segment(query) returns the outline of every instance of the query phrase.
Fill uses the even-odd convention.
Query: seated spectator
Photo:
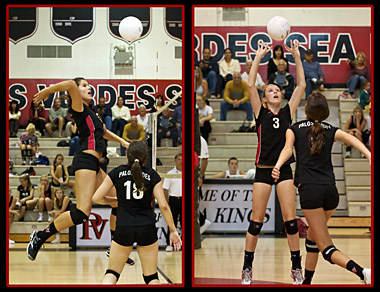
[[[241,67],[239,62],[237,59],[233,59],[233,54],[231,49],[230,48],[226,48],[224,52],[224,58],[219,64],[219,69],[220,75],[222,78],[221,83],[222,89],[226,87],[227,82],[231,81],[233,78],[234,73],[241,73]],[[221,89],[220,92],[222,91]]]
[[[125,126],[124,129],[122,137],[125,140],[130,143],[135,140],[140,141],[145,141],[145,132],[142,125],[138,123],[137,117],[136,116],[132,116],[130,120],[130,123]],[[126,148],[120,145],[121,156],[125,156],[125,152]]]
[[[61,106],[61,102],[60,98],[56,98],[54,101],[54,105],[49,111],[48,123],[47,123],[45,127],[49,136],[53,138],[53,131],[57,129],[58,129],[58,137],[61,138],[62,136],[62,132],[65,122],[66,113],[66,109],[62,108]]]
[[[80,146],[80,141],[78,129],[76,124],[75,122],[70,124],[70,128],[69,132],[71,132],[71,134],[69,142],[69,151],[68,155],[71,156],[72,156],[79,150]]]
[[[145,105],[141,105],[138,107],[139,111],[139,115],[137,115],[137,120],[139,125],[140,124],[142,125],[145,132],[147,134],[149,130],[149,114],[146,113],[146,107]]]
[[[278,71],[270,75],[269,79],[268,80],[268,84],[273,84],[277,85],[280,89],[283,96],[284,97],[288,100],[290,100],[294,90],[294,78],[291,74],[286,71],[287,67],[287,63],[283,60],[279,60],[278,63],[277,67]]]
[[[365,144],[368,142],[369,135],[365,134],[364,136],[363,133],[366,126],[366,120],[362,109],[359,105],[355,107],[353,111],[353,115],[348,118],[346,123],[344,131],[354,136],[359,139],[359,140]],[[345,158],[350,158],[351,156],[351,146],[347,146],[346,151]]]
[[[100,117],[106,126],[107,130],[112,130],[112,113],[110,107],[106,104],[106,100],[105,97],[101,97],[103,96],[99,97],[98,104],[97,106],[94,106],[94,110]]]
[[[66,186],[74,190],[75,182],[69,180],[69,175],[67,167],[63,165],[64,160],[64,156],[61,154],[57,154],[55,158],[53,163],[50,168],[50,174],[52,178],[52,180],[51,185],[56,188],[56,187],[60,187],[65,188]]]
[[[182,144],[182,100],[180,96],[177,100],[177,105],[174,110],[172,117],[172,119],[176,122],[176,126],[178,131],[178,143],[181,144]]]
[[[270,75],[271,75],[278,71],[278,68],[277,68],[279,60],[285,60],[287,67],[286,72],[289,72],[289,66],[288,61],[285,57],[284,54],[284,50],[282,46],[280,45],[276,45],[273,50],[273,57],[269,59],[267,69],[267,80],[269,79]]]
[[[363,110],[364,110],[367,105],[371,102],[370,87],[371,86],[370,81],[366,80],[365,79],[362,83],[362,89],[360,95],[358,104],[360,105]]]
[[[212,178],[230,178],[231,175],[246,175],[246,172],[238,170],[238,159],[235,157],[231,157],[228,161],[228,169],[212,176]]]
[[[264,88],[265,84],[262,79],[261,75],[258,72],[256,78],[255,86],[257,89],[260,97],[262,96],[262,92]],[[243,81],[248,82],[248,77],[250,70],[252,66],[253,61],[251,60],[247,60],[246,62],[246,66],[245,70],[247,70],[241,76]]]
[[[115,105],[111,108],[112,114],[112,132],[121,137],[123,133],[124,127],[129,121],[131,116],[129,108],[126,106],[124,106],[124,99],[120,96],[117,101],[116,105]]]
[[[241,80],[241,75],[239,72],[235,72],[233,76],[233,80],[227,82],[224,94],[224,99],[221,103],[220,108],[220,121],[226,121],[227,111],[232,110],[244,110],[247,114],[247,119],[252,122],[253,118],[253,112],[249,98],[248,88],[246,82]]]
[[[309,49],[305,51],[303,65],[306,83],[306,90],[305,88],[306,99],[314,90],[318,90],[323,91],[324,89],[324,81],[322,71],[319,62],[313,60],[314,56],[313,50]]]
[[[221,88],[221,84],[219,87],[218,81],[221,81],[221,77],[219,73],[219,65],[215,59],[211,57],[211,52],[210,48],[205,47],[203,50],[203,54],[202,58],[203,59],[198,62],[195,63],[195,66],[200,68],[202,72],[203,79],[207,80],[208,87],[211,92],[211,98],[216,98],[214,97],[220,98],[221,96],[221,91],[217,91],[222,89]]]
[[[53,219],[54,220],[60,216],[61,214],[70,209],[71,201],[68,197],[64,195],[64,192],[62,188],[56,188],[54,191],[54,197],[53,202],[54,208],[53,210],[49,212],[49,217],[52,217]],[[56,233],[56,235],[55,239],[50,242],[53,244],[60,243],[60,233]]]
[[[37,220],[38,222],[42,222],[43,220],[43,214],[44,210],[48,211],[48,212],[52,210],[53,208],[53,202],[54,190],[53,186],[49,183],[49,179],[47,175],[41,175],[40,180],[40,184],[37,188],[39,195],[38,204],[39,216]],[[51,216],[49,216],[47,221],[51,221]]]
[[[33,161],[33,156],[37,153],[39,152],[38,142],[38,138],[36,134],[35,133],[35,128],[34,124],[30,123],[26,128],[26,132],[22,133],[18,141],[18,144],[21,150],[22,162],[23,160],[22,165],[26,165],[26,157],[28,157],[30,165]]]
[[[33,210],[38,202],[38,198],[34,198],[34,187],[31,182],[30,179],[29,175],[25,174],[20,176],[20,184],[17,188],[17,197],[18,201],[16,202],[16,206],[19,207],[20,211],[20,216],[19,221],[24,221],[24,218],[26,210]]]
[[[22,216],[18,210],[15,210],[17,200],[16,198],[12,196],[12,191],[13,190],[9,189],[9,205],[8,203],[9,211],[9,230],[11,225],[12,224],[14,219],[14,215],[15,215],[19,218]],[[9,238],[9,244],[13,244],[16,242]]]
[[[9,137],[17,137],[17,133],[19,128],[19,120],[21,116],[21,112],[19,109],[18,101],[12,100],[9,105]]]
[[[161,94],[158,94],[155,101],[155,105],[153,107],[151,111],[152,113],[155,112],[156,112],[165,105],[164,98],[165,97]]]
[[[208,88],[208,84],[206,80],[203,77],[200,67],[197,67],[196,70],[196,77],[195,75],[196,82],[195,89],[196,95],[200,95],[206,99],[209,91]]]
[[[36,129],[40,132],[41,136],[45,136],[45,126],[46,122],[45,113],[45,108],[42,102],[38,104],[31,103],[31,106],[29,110],[29,119],[28,124],[33,123],[34,124]]]
[[[161,145],[161,139],[164,138],[171,138],[172,140],[172,145],[173,147],[177,147],[178,143],[178,132],[177,130],[175,121],[169,116],[169,108],[165,108],[162,112],[162,116],[158,116],[157,125],[157,146],[160,147]]]
[[[207,105],[205,99],[201,96],[197,95],[196,98],[196,107],[198,108],[199,118],[199,124],[202,137],[208,142],[208,137],[212,130],[211,125],[210,123],[213,118],[213,110],[211,106]]]
[[[354,94],[355,89],[365,80],[371,80],[370,72],[370,68],[367,67],[366,62],[366,56],[364,52],[358,52],[357,56],[356,57],[354,61],[347,59],[347,64],[349,65],[350,69],[350,76],[347,82],[348,91],[351,96],[351,98],[356,98]]]

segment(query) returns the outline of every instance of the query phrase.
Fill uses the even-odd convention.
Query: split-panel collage
[[[359,287],[374,286],[374,238],[372,233],[374,225],[373,131],[374,63],[374,5],[306,5],[240,4],[232,5],[182,5],[177,4],[131,5],[30,5],[6,4],[6,85],[8,93],[6,127],[6,197],[7,203],[5,236],[6,246],[6,287],[144,287],[148,285],[171,288],[240,287]]]

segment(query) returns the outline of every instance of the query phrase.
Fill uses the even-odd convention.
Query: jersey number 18
[[[131,187],[131,181],[126,181],[124,184],[124,185],[126,188],[126,199],[129,200],[131,199],[131,195],[134,199],[142,199],[144,194],[144,192],[142,191],[137,191],[137,189],[135,183],[133,183],[133,190]]]

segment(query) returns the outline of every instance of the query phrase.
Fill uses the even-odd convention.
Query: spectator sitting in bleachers
[[[22,161],[23,159],[22,165],[26,165],[26,158],[27,156],[29,160],[29,164],[31,164],[33,160],[33,155],[34,155],[39,152],[38,142],[38,138],[36,134],[35,133],[35,128],[34,124],[30,123],[26,128],[26,132],[22,133],[18,141],[18,144],[21,150]]]
[[[359,140],[365,144],[368,142],[369,136],[366,132],[365,134],[366,121],[362,108],[358,105],[354,108],[353,113],[353,115],[348,118],[345,127],[344,131],[354,136],[359,139]],[[346,149],[345,158],[350,158],[351,156],[351,146],[347,146]]]
[[[157,125],[157,146],[160,147],[161,145],[161,139],[164,138],[171,138],[172,140],[172,145],[173,147],[177,147],[178,143],[178,132],[176,127],[176,123],[169,115],[169,108],[165,108],[162,112],[162,116],[158,116]]]
[[[362,109],[364,110],[367,105],[371,102],[370,87],[371,86],[370,81],[366,80],[365,79],[362,83],[361,88],[362,89],[360,94],[359,101],[360,102],[358,102]]]
[[[49,212],[49,218],[53,217],[53,221],[54,220],[59,217],[59,216],[70,208],[71,201],[68,197],[64,195],[64,192],[62,188],[56,188],[54,191],[54,198],[53,200],[54,204],[54,208],[53,210]],[[60,233],[56,233],[56,237],[55,239],[50,242],[54,244],[56,243],[60,243]]]
[[[287,63],[283,60],[279,60],[277,66],[278,71],[270,75],[268,80],[268,84],[273,84],[277,85],[280,89],[283,96],[288,100],[290,100],[294,90],[294,78],[290,73],[286,71],[287,67]]]
[[[196,97],[196,107],[198,108],[199,118],[199,124],[202,137],[208,142],[208,138],[209,134],[212,130],[211,125],[210,123],[213,118],[213,110],[211,106],[207,105],[205,100],[202,96],[198,95]]]
[[[231,157],[228,161],[228,170],[226,170],[212,176],[212,178],[230,178],[232,174],[233,175],[246,175],[246,172],[238,169],[239,165],[238,159],[235,157]]]
[[[29,111],[29,119],[28,124],[33,123],[34,124],[36,129],[40,132],[41,136],[45,136],[45,127],[46,121],[45,114],[45,110],[44,106],[42,102],[38,104],[31,103],[31,105]]]
[[[203,79],[202,71],[200,67],[196,67],[196,84],[195,89],[196,95],[200,95],[205,98],[207,98],[208,93],[209,93],[207,80]]]
[[[182,144],[182,100],[180,96],[177,100],[177,105],[174,110],[172,117],[173,120],[175,120],[178,133],[178,143],[181,144]]]
[[[211,57],[211,49],[207,47],[203,48],[203,54],[202,58],[199,62],[195,62],[195,66],[200,68],[201,69],[203,78],[207,81],[208,87],[211,92],[211,98],[221,98],[221,92],[218,91],[220,91],[222,86],[218,84],[221,80],[222,78],[220,74],[219,73],[219,66],[217,62],[214,58]]]
[[[262,79],[261,75],[258,73],[257,72],[255,86],[257,89],[260,97],[261,99],[263,89],[264,89],[265,84]],[[245,66],[246,64],[246,70],[241,76],[243,81],[248,82],[248,77],[250,70],[252,66],[253,61],[251,60],[247,60]]]
[[[53,200],[54,190],[53,186],[49,183],[48,175],[41,175],[40,180],[40,184],[37,188],[37,189],[39,193],[38,208],[39,212],[39,216],[37,220],[38,222],[42,222],[43,220],[43,213],[45,209],[49,212],[53,209]],[[49,220],[50,222],[51,218],[49,215],[48,222]]]
[[[233,74],[233,80],[227,82],[224,94],[224,99],[221,103],[220,108],[220,121],[226,121],[227,111],[232,110],[242,110],[246,112],[248,121],[253,121],[253,112],[251,104],[249,100],[249,96],[247,84],[246,82],[241,80],[241,75],[238,71]]]
[[[130,123],[125,126],[124,129],[122,137],[125,140],[130,143],[135,140],[140,141],[145,141],[145,132],[143,126],[139,124],[136,116],[132,116],[130,120]],[[125,156],[125,152],[126,148],[121,145],[120,144],[120,148],[121,156]]]
[[[324,81],[322,72],[321,67],[319,62],[313,60],[314,56],[313,50],[309,49],[305,51],[304,60],[302,63],[304,71],[306,83],[306,88],[305,90],[306,98],[315,90],[323,91],[324,89]]]
[[[11,225],[12,224],[14,219],[14,215],[15,215],[19,218],[22,216],[18,210],[15,210],[17,200],[16,198],[12,196],[12,191],[13,190],[9,189],[9,205],[8,203],[9,211],[9,230]],[[13,244],[16,242],[10,239],[9,240],[9,244]]]
[[[357,56],[356,57],[353,61],[349,59],[347,59],[347,63],[350,67],[350,76],[347,82],[348,91],[351,96],[351,98],[356,98],[354,94],[355,89],[366,79],[367,80],[371,80],[370,74],[370,70],[371,69],[366,66],[366,56],[364,52],[358,52]]]
[[[120,96],[119,95],[116,105],[115,105],[111,108],[112,114],[112,132],[121,137],[123,133],[124,127],[129,121],[131,116],[129,108],[126,106],[124,106],[124,99]]]
[[[284,50],[282,46],[280,45],[276,45],[273,49],[273,53],[272,58],[269,59],[267,67],[267,77],[266,75],[267,81],[272,73],[273,74],[278,71],[277,65],[279,60],[285,60],[287,67],[286,71],[289,72],[288,60],[287,59],[284,55]]]
[[[107,104],[106,105],[106,101],[105,97],[100,96],[98,100],[98,105],[94,106],[94,111],[99,114],[99,115],[101,119],[104,123],[105,124],[107,129],[111,131],[112,129],[112,114],[111,110]]]
[[[63,187],[61,188],[67,187],[71,188],[73,192],[74,190],[75,182],[69,180],[69,175],[67,167],[63,165],[64,160],[64,156],[61,154],[57,154],[54,160],[53,165],[51,165],[50,170],[50,174],[52,178],[52,180],[51,185],[56,188],[57,187]]]
[[[62,131],[65,124],[66,113],[67,115],[66,109],[65,109],[61,107],[61,102],[60,97],[54,100],[54,105],[51,109],[50,107],[49,113],[48,122],[45,127],[49,136],[53,138],[53,131],[57,129],[58,129],[58,137],[61,138],[62,136]]]
[[[26,210],[33,210],[38,202],[38,198],[34,198],[34,187],[31,182],[30,179],[29,175],[25,174],[20,176],[19,181],[20,179],[20,184],[17,188],[17,196],[18,202],[17,200],[16,205],[20,210],[20,216],[19,221],[24,221],[24,218]]]
[[[19,128],[19,120],[21,116],[21,112],[19,109],[18,101],[12,100],[9,105],[9,137],[17,137],[17,133]]]
[[[231,49],[230,48],[226,48],[224,52],[224,58],[219,64],[219,68],[220,76],[222,77],[220,82],[217,83],[221,84],[219,86],[221,86],[222,87],[217,89],[218,92],[222,92],[222,89],[225,88],[228,82],[233,80],[234,73],[240,73],[241,75],[241,68],[240,64],[238,60],[233,58],[233,54]]]

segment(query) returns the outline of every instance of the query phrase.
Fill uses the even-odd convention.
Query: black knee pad
[[[260,232],[263,225],[263,223],[261,223],[250,220],[250,224],[248,229],[248,233],[249,233],[254,236],[258,235]]]
[[[107,269],[105,274],[113,274],[116,278],[116,282],[117,282],[120,276],[120,274],[112,270],[108,269]]]
[[[76,225],[84,223],[88,220],[88,217],[85,213],[80,210],[76,208],[75,209],[70,211],[70,215],[73,222]]]
[[[305,243],[305,247],[307,252],[315,253],[319,253],[319,250],[317,245],[316,242],[310,240],[306,238]]]
[[[115,216],[117,216],[117,212],[118,208],[116,207],[117,208],[112,208],[111,210],[111,214]]]
[[[288,234],[293,235],[297,233],[298,231],[298,229],[297,220],[295,219],[287,221],[284,223],[286,230],[286,231]]]
[[[21,153],[23,159],[24,158],[27,156],[27,150],[25,149],[21,149]]]
[[[148,284],[153,280],[158,279],[156,280],[160,279],[158,277],[158,273],[156,272],[157,273],[147,276],[143,275],[144,280],[146,284]]]
[[[323,250],[322,254],[324,259],[332,264],[336,264],[333,262],[332,262],[331,258],[333,253],[339,250],[333,245],[332,245],[327,247]]]

